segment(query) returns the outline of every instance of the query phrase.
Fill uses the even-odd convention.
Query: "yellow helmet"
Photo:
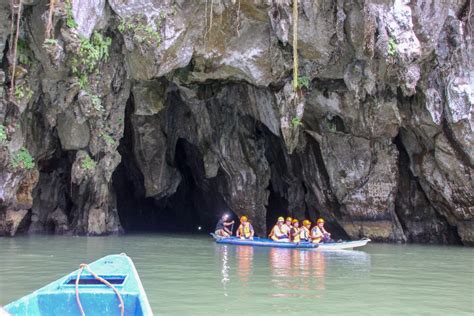
[[[292,222],[292,224],[300,222],[297,220],[299,219],[293,219]]]
[[[291,217],[287,217],[286,220],[286,221],[290,221],[291,223],[292,219]]]
[[[284,218],[282,217],[278,217],[278,220],[276,221],[279,221],[283,222],[284,220]]]
[[[303,224],[304,226],[309,225],[311,225],[311,222],[309,220],[305,219],[303,222]]]
[[[245,222],[249,220],[248,219],[247,216],[243,215],[244,216],[241,216],[240,220],[241,222]]]
[[[322,223],[324,223],[325,222],[323,218],[318,218],[317,220],[317,224]]]

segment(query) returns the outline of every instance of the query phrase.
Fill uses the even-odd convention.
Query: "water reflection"
[[[222,267],[221,271],[222,275],[222,279],[221,281],[223,285],[224,295],[224,296],[228,296],[226,284],[230,281],[229,274],[229,269],[230,269],[229,265],[228,250],[228,246],[224,245],[221,247],[222,261]]]
[[[320,251],[274,248],[259,248],[244,246],[230,246],[222,245],[217,247],[221,263],[222,282],[224,295],[228,297],[228,286],[232,278],[238,280],[239,288],[244,289],[263,282],[269,285],[271,289],[270,295],[274,297],[296,297],[321,299],[328,288],[326,278],[348,278],[352,279],[368,275],[371,266],[370,255],[361,251]],[[235,269],[235,273],[231,273],[231,264]],[[263,280],[261,274],[266,275]],[[240,294],[245,294],[246,290]]]
[[[247,286],[248,285],[253,268],[253,263],[254,247],[244,246],[236,246],[237,269],[237,273],[240,281],[241,281],[243,286]]]

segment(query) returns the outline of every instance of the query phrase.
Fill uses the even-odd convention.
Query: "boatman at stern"
[[[224,214],[218,222],[216,226],[215,233],[218,236],[225,237],[229,237],[232,235],[232,231],[227,228],[235,223],[233,222],[235,221],[228,221],[228,214]]]

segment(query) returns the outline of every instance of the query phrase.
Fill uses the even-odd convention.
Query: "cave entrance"
[[[173,165],[178,169],[181,180],[175,192],[171,195],[162,198],[146,197],[144,185],[144,177],[135,160],[133,152],[133,133],[129,117],[132,106],[128,106],[126,111],[125,134],[119,146],[119,151],[122,156],[122,161],[113,174],[113,184],[116,195],[117,208],[121,224],[126,233],[135,232],[163,232],[206,233],[214,231],[215,225],[221,215],[226,212],[237,218],[229,209],[222,196],[218,191],[216,181],[219,175],[214,179],[206,179],[203,175],[203,161],[202,156],[196,147],[183,139],[179,139],[176,144]]]
[[[274,190],[272,185],[270,184],[268,188],[269,192],[270,192],[268,200],[267,210],[266,215],[266,219],[267,235],[268,235],[280,216],[286,217],[290,215],[288,212],[288,208],[289,204],[287,200],[277,192]]]

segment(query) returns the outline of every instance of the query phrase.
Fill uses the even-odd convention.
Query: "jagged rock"
[[[68,114],[64,114],[59,116],[57,120],[58,122],[57,126],[58,134],[62,146],[64,150],[76,150],[86,148],[89,143],[90,137],[90,132],[88,124],[86,123],[79,124],[73,115]]]
[[[68,218],[67,216],[61,208],[57,208],[54,212],[50,213],[47,220],[48,224],[53,226],[54,228],[54,233],[57,234],[63,234],[68,232],[69,231]]]
[[[103,209],[97,208],[91,208],[89,211],[88,217],[87,228],[87,233],[91,235],[101,235],[107,232],[106,225],[106,218],[107,216]]]
[[[74,19],[78,25],[77,30],[79,34],[88,39],[96,26],[104,14],[106,0],[99,0],[97,1],[72,2],[72,11]]]
[[[0,236],[4,235],[3,236],[7,235],[12,237],[16,235],[17,230],[26,216],[28,212],[28,210],[7,210],[5,213],[2,225],[0,225]]]
[[[0,123],[5,127],[7,139],[0,143],[0,233],[10,234],[13,226],[6,221],[6,211],[32,209],[18,221],[32,233],[48,232],[99,235],[117,233],[137,222],[154,229],[169,217],[189,228],[199,223],[210,229],[218,215],[225,211],[250,216],[257,231],[262,235],[278,214],[286,213],[300,218],[323,216],[338,235],[354,238],[366,236],[376,240],[474,244],[472,179],[474,148],[473,131],[472,42],[465,4],[451,1],[434,4],[430,0],[361,1],[300,0],[298,19],[299,73],[311,82],[295,94],[291,86],[293,30],[292,1],[181,1],[121,0],[72,2],[77,28],[68,28],[62,8],[53,18],[55,45],[44,47],[47,1],[29,1],[22,22],[21,38],[27,45],[25,54],[31,61],[18,83],[29,83],[33,96],[13,105],[5,98],[10,74],[0,71]],[[108,61],[100,61],[81,87],[71,69],[84,37],[88,39],[94,30],[112,37]],[[10,156],[24,146],[29,149],[39,173],[39,184],[30,195],[38,180],[36,171],[12,170]],[[9,28],[0,28],[0,49],[10,57],[2,59],[11,64],[11,55],[6,46]],[[0,3],[0,24],[8,25],[9,3]]]

